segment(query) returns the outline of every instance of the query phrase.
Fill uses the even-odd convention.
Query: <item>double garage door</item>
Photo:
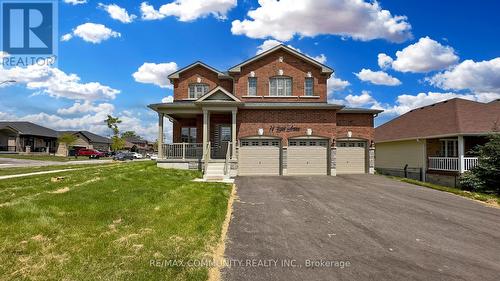
[[[329,141],[322,139],[298,139],[290,140],[285,154],[281,150],[281,144],[279,140],[269,139],[250,139],[241,141],[238,158],[238,175],[280,175],[280,171],[286,169],[286,175],[327,175],[329,168],[328,162],[330,161],[329,152]],[[365,147],[358,144],[347,144],[337,148],[337,174],[350,173],[365,173]]]

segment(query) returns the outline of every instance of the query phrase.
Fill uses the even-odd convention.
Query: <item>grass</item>
[[[70,169],[77,168],[82,169],[80,168],[95,167],[103,167],[109,165],[114,165],[111,163],[107,164],[71,164],[55,165],[47,166],[25,167],[0,167],[0,176],[20,174],[31,173],[36,172],[56,170]]]
[[[11,154],[0,154],[0,158],[4,158],[23,159],[30,160],[47,161],[66,162],[71,161],[86,160],[90,159],[87,157],[82,157],[82,156],[78,158],[72,157],[59,156],[51,155],[31,155]],[[107,159],[105,158],[100,158],[103,159]]]
[[[411,179],[392,176],[388,176],[388,177],[404,182],[421,186],[431,188],[437,190],[451,193],[472,199],[477,200],[484,202],[493,203],[493,205],[500,205],[500,196],[489,194],[477,192],[473,192],[451,187],[443,186]]]
[[[75,171],[5,180],[0,181],[0,279],[7,280],[207,280],[208,267],[193,267],[171,266],[155,267],[149,264],[154,260],[195,260],[210,257],[219,237],[222,224],[225,218],[231,187],[225,184],[191,182],[193,178],[200,176],[198,172],[160,169],[150,162],[139,162],[90,167],[83,171]],[[59,183],[50,181],[56,174],[64,177]]]

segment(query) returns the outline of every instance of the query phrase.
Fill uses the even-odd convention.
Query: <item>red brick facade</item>
[[[200,65],[199,65],[180,73],[180,78],[173,81],[174,91],[174,100],[182,100],[189,99],[189,85],[193,83],[198,83],[198,79],[202,83],[209,85],[209,91],[213,89],[218,86],[220,86],[227,90],[227,91],[232,92],[233,88],[233,83],[232,79],[219,79],[217,73]]]
[[[330,75],[328,71],[322,73],[322,67],[283,49],[276,50],[252,62],[242,65],[239,72],[229,72],[230,78],[219,79],[219,74],[209,68],[199,65],[180,72],[178,78],[171,79],[174,86],[174,102],[189,99],[188,89],[191,83],[206,83],[210,90],[219,85],[245,103],[249,102],[282,103],[327,103],[327,81]],[[346,138],[348,130],[352,132],[352,138],[366,139],[370,142],[374,139],[373,118],[373,113],[339,113],[337,109],[249,109],[238,105],[237,120],[237,139],[258,135],[258,129],[264,129],[264,135],[280,137],[285,145],[290,137],[306,136],[307,129],[311,129],[313,136],[325,137],[331,139]],[[173,126],[173,142],[181,142],[181,127],[197,127],[197,142],[201,144],[203,137],[203,117],[201,113],[190,119],[175,119]],[[292,77],[292,97],[269,97],[269,78],[280,75]],[[210,119],[211,137],[217,124],[231,124],[231,113],[224,114],[212,114]],[[252,73],[257,79],[257,97],[248,97],[248,79]],[[305,77],[312,77],[314,81],[313,97],[304,97]]]
[[[366,139],[370,144],[374,137],[373,118],[372,114],[349,114],[337,113],[337,110],[286,110],[239,110],[237,114],[237,138],[239,139],[258,135],[258,129],[263,128],[265,136],[273,136],[281,138],[285,146],[289,138],[302,136],[306,136],[307,129],[312,129],[312,136],[324,137],[334,140],[336,139],[347,138],[347,132],[352,131],[352,138]],[[202,142],[203,117],[200,113],[196,118],[190,119],[180,119],[173,123],[173,142],[181,142],[181,127],[197,127],[197,142]],[[211,137],[217,124],[231,124],[231,114],[211,114],[210,119]],[[349,122],[347,126],[344,121]]]
[[[327,80],[330,75],[322,74],[320,68],[298,57],[292,55],[284,51],[279,50],[266,56],[261,59],[243,66],[240,73],[230,73],[234,78],[234,94],[244,102],[327,102]],[[269,97],[269,78],[279,75],[279,70],[282,70],[282,75],[287,76],[292,78],[292,97]],[[252,71],[257,79],[257,97],[247,97],[248,91],[248,79]],[[314,81],[314,88],[313,92],[315,97],[304,97],[304,89],[305,81],[309,71]],[[280,57],[283,59],[280,63]]]

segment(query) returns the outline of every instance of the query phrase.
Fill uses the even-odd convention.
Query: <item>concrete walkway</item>
[[[79,169],[61,169],[59,170],[44,171],[29,173],[22,174],[18,174],[10,175],[0,176],[0,180],[8,179],[13,178],[23,177],[35,175],[49,174],[54,173],[70,171],[77,170]]]

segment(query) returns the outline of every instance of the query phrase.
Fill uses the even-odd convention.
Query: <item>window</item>
[[[270,90],[269,95],[272,96],[291,96],[292,94],[292,79],[288,77],[275,77],[270,79]]]
[[[248,80],[248,91],[247,95],[250,96],[257,96],[257,78],[255,77],[249,77]]]
[[[196,127],[182,127],[181,130],[181,142],[186,143],[196,143],[197,139],[197,131]]]
[[[307,96],[313,96],[314,94],[314,78],[308,77],[309,78],[305,78],[305,91],[304,95]]]
[[[458,141],[456,140],[450,139],[452,140],[439,140],[441,141],[440,156],[445,157],[457,157],[458,155]]]
[[[208,92],[209,86],[206,84],[202,84],[198,83],[196,84],[190,84],[189,87],[189,98],[192,99],[197,99],[199,98]]]

